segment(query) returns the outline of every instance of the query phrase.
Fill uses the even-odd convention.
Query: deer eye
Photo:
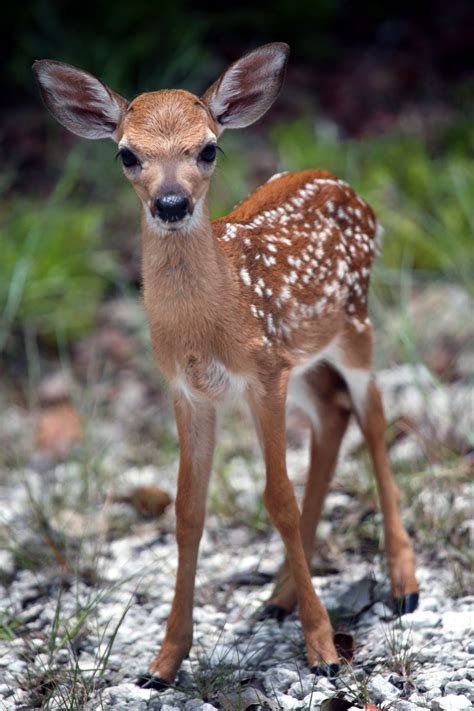
[[[199,155],[199,159],[207,163],[211,163],[216,159],[217,145],[210,143],[204,147]]]
[[[124,148],[119,151],[119,153],[122,163],[126,167],[132,167],[138,165],[139,163],[138,159],[133,152],[128,149]]]

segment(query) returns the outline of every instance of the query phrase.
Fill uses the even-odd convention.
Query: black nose
[[[177,222],[184,218],[189,213],[189,201],[187,197],[183,195],[172,193],[170,193],[156,199],[155,204],[158,216],[165,222]]]

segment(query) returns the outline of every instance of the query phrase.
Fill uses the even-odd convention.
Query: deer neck
[[[143,271],[144,300],[149,319],[154,349],[162,367],[166,370],[173,370],[172,362],[196,354],[200,357],[209,357],[209,349],[217,342],[221,325],[232,309],[232,297],[235,287],[228,265],[221,252],[214,237],[207,205],[189,229],[172,232],[157,231],[142,212]]]

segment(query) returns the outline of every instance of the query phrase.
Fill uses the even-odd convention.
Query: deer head
[[[158,232],[188,229],[202,216],[211,177],[215,167],[218,138],[225,128],[242,128],[258,120],[269,108],[277,97],[282,84],[289,48],[284,43],[272,43],[252,51],[231,65],[227,70],[200,98],[184,90],[166,90],[145,93],[129,102],[87,72],[63,63],[47,60],[36,61],[33,67],[45,104],[59,122],[75,134],[91,139],[110,138],[117,143],[124,172],[140,198],[147,221]]]

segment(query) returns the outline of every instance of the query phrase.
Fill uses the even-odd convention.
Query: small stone
[[[184,707],[185,711],[192,711],[196,710],[203,711],[215,711],[215,707],[212,705],[201,700],[201,699],[196,698],[190,700],[185,703]]]
[[[301,702],[293,697],[286,694],[278,694],[277,697],[278,707],[286,710],[290,711],[294,709],[301,709]]]
[[[436,628],[440,620],[440,615],[430,611],[416,610],[414,613],[404,615],[401,619],[401,624],[404,629],[413,629]]]
[[[434,699],[442,696],[442,692],[440,688],[438,687],[433,687],[433,688],[425,692],[424,695],[425,701],[431,701]]]
[[[6,698],[14,694],[14,689],[12,689],[9,685],[1,683],[0,686],[0,697],[5,698]]]
[[[15,562],[13,554],[9,551],[3,548],[0,552],[0,573],[7,576],[13,575],[15,568]]]
[[[458,681],[452,681],[448,682],[445,686],[444,691],[446,695],[451,694],[465,695],[465,696],[469,697],[471,701],[474,701],[474,683],[466,679],[462,679]]]
[[[374,604],[370,610],[372,614],[382,619],[390,618],[393,613],[391,609],[386,605],[382,602],[379,601]]]
[[[301,700],[315,691],[318,679],[312,674],[308,674],[310,675],[303,676],[297,681],[291,684],[287,692],[289,695]]]
[[[150,697],[150,690],[143,689],[132,683],[124,683],[113,687],[110,687],[103,692],[101,701],[105,704],[105,708],[112,708],[115,706],[118,708],[132,708],[137,711],[147,710]]]
[[[239,667],[241,659],[243,655],[236,647],[221,644],[217,644],[207,656],[207,657],[204,661],[206,665],[210,667],[225,666],[230,666]]]
[[[470,700],[464,695],[459,696],[451,694],[433,699],[431,707],[433,711],[468,711],[473,708]]]
[[[396,700],[390,706],[391,711],[418,711],[419,707],[415,704],[409,701],[405,700]]]
[[[443,632],[450,632],[454,634],[464,634],[474,627],[474,614],[467,612],[458,612],[450,611],[443,614],[442,618],[443,628]]]
[[[425,596],[424,592],[420,599],[420,605],[419,609],[422,611],[431,611],[435,612],[439,611],[440,607],[440,602],[439,598]]]
[[[415,680],[415,684],[418,689],[423,692],[426,692],[432,689],[437,688],[443,689],[445,684],[450,680],[451,674],[446,671],[432,671],[420,676]]]
[[[368,687],[370,692],[373,697],[375,702],[381,702],[392,701],[398,698],[401,692],[392,684],[385,679],[380,675],[375,675],[369,680]]]
[[[8,672],[9,672],[16,675],[21,674],[25,671],[26,667],[27,667],[26,662],[17,659],[8,666]]]
[[[415,705],[416,706],[421,706],[426,708],[426,701],[423,695],[420,694],[416,692],[409,696],[408,701]]]
[[[321,678],[316,678],[315,683],[315,688],[319,691],[323,692],[327,692],[330,694],[334,694],[334,685],[333,681],[328,678],[324,677],[319,677]]]
[[[82,674],[86,677],[90,676],[94,676],[97,672],[98,662],[95,656],[87,653],[82,653],[79,658],[77,664]]]
[[[328,698],[329,698],[329,694],[314,690],[311,693],[304,697],[303,702],[303,709],[310,711],[319,711],[322,702]]]
[[[264,676],[264,684],[265,690],[269,693],[276,691],[287,691],[291,685],[299,680],[299,675],[294,671],[281,667],[276,667],[266,672]]]
[[[470,654],[474,654],[474,640],[473,642],[469,642],[467,648],[467,652]]]

